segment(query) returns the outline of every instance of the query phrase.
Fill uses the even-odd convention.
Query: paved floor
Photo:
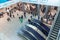
[[[24,40],[22,39],[18,36],[17,37],[17,32],[20,28],[22,24],[23,25],[25,21],[26,23],[27,20],[30,16],[30,14],[26,14],[28,17],[25,19],[24,17],[24,22],[23,23],[20,23],[18,16],[15,14],[14,13],[15,17],[16,18],[11,18],[11,21],[7,22],[9,21],[6,20],[8,16],[7,16],[5,13],[3,18],[0,18],[0,32],[4,34],[3,35],[7,38],[6,40],[7,40],[10,39],[8,40]],[[19,16],[23,15],[23,12],[19,12]],[[2,39],[3,40],[4,40],[6,39]],[[1,37],[3,38],[3,36]]]

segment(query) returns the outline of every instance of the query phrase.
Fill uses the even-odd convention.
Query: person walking
[[[26,19],[26,12],[24,12],[24,16]]]

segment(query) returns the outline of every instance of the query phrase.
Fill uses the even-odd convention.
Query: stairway
[[[59,14],[56,21],[54,26],[52,30],[48,39],[49,40],[56,40],[57,38],[60,27],[60,12]]]

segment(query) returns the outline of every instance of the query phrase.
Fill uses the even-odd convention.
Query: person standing
[[[26,12],[24,12],[24,16],[26,19]]]
[[[32,20],[32,15],[30,17]]]
[[[13,17],[14,18],[15,18],[14,14]]]
[[[7,21],[11,21],[11,19],[9,18],[7,18]]]
[[[10,17],[12,17],[12,14],[10,12]]]
[[[21,24],[23,21],[23,14],[21,17]]]

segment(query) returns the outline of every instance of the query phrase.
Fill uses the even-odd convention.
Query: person
[[[20,16],[19,19],[20,23],[22,23],[22,18]]]
[[[37,6],[38,5],[34,4],[30,6],[31,14],[34,16],[36,16],[37,12]]]
[[[8,17],[9,15],[9,13],[7,12]]]
[[[13,17],[14,18],[15,18],[14,14]]]
[[[23,15],[21,17],[23,20]]]
[[[32,15],[30,17],[32,20]]]
[[[28,18],[28,22],[31,22],[30,18],[29,20]]]
[[[12,17],[11,13],[10,12],[10,17]]]
[[[19,18],[20,20],[20,17]]]
[[[26,19],[26,12],[24,12],[24,16]]]
[[[3,17],[3,13],[1,11],[0,16],[0,18]]]
[[[10,21],[10,18],[7,18],[7,21]]]
[[[54,10],[57,10],[59,8],[55,7],[54,6]]]
[[[19,15],[18,13],[17,16]]]
[[[20,20],[22,24],[23,20],[23,14],[21,17],[21,20]]]
[[[6,8],[6,10],[9,14],[9,8]]]
[[[10,13],[10,18],[12,16]]]
[[[45,13],[46,8],[44,7],[42,11],[41,9],[42,13]]]

